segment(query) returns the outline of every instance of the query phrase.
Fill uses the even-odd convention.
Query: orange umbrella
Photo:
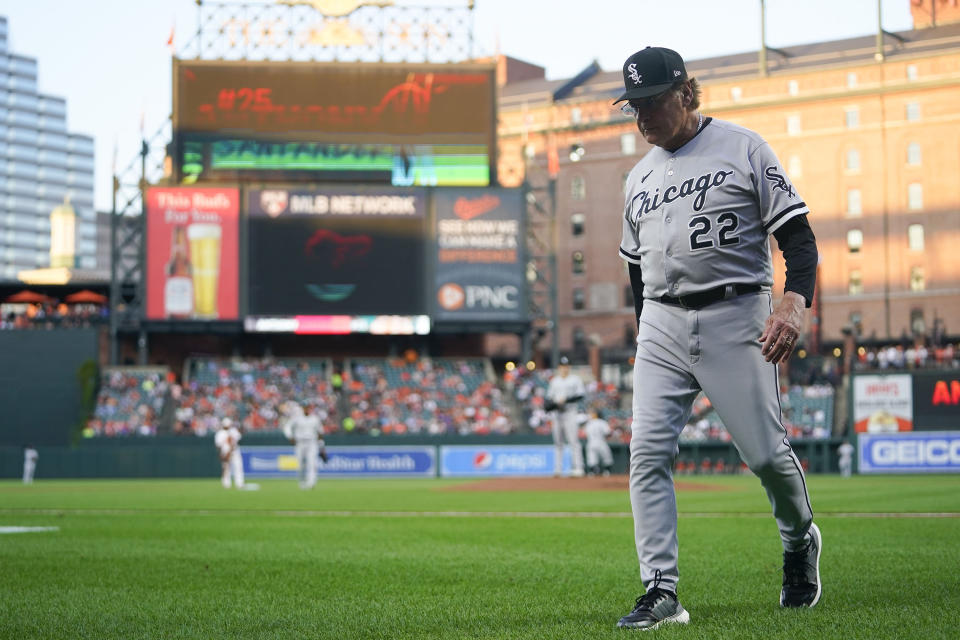
[[[64,302],[71,304],[106,304],[108,300],[106,296],[100,294],[90,290],[82,290],[65,297]]]
[[[49,303],[54,302],[54,298],[47,296],[43,294],[28,290],[23,290],[6,298],[3,302],[10,303]]]

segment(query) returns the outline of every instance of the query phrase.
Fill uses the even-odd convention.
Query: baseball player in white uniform
[[[33,482],[38,456],[37,450],[32,446],[29,445],[24,448],[23,476],[22,476],[23,484],[32,484]]]
[[[290,416],[282,426],[282,430],[287,439],[295,444],[295,453],[298,464],[298,483],[301,489],[311,489],[316,485],[318,459],[323,442],[320,436],[322,432],[322,426],[318,416],[312,413],[311,407],[305,404],[302,408],[294,403],[290,410]]]
[[[553,418],[552,432],[555,450],[555,477],[562,473],[562,463],[564,444],[570,445],[571,450],[571,476],[582,477],[584,473],[584,461],[579,435],[579,426],[577,402],[585,395],[585,388],[581,379],[570,371],[569,359],[564,356],[560,358],[556,373],[549,382],[546,394],[546,409],[552,412]]]
[[[221,427],[215,434],[214,442],[219,454],[222,470],[221,480],[224,488],[231,488],[231,476],[233,485],[240,489],[244,488],[244,474],[241,454],[239,448],[239,442],[241,438],[241,433],[233,424],[232,419],[224,417],[221,421]]]
[[[842,477],[851,477],[852,473],[852,458],[854,451],[853,445],[845,439],[838,448],[839,461],[838,459],[839,469]]]
[[[590,408],[589,418],[584,426],[586,437],[586,468],[592,474],[597,476],[600,472],[601,463],[603,476],[609,476],[613,462],[612,452],[606,438],[612,433],[608,422],[601,418],[599,411],[595,408]]]
[[[731,123],[703,116],[699,111],[700,88],[695,78],[688,78],[681,55],[669,49],[649,47],[630,56],[622,67],[626,92],[617,100],[652,147],[633,169],[627,180],[620,254],[628,263],[639,325],[635,360],[630,485],[638,558],[646,593],[617,625],[624,628],[653,629],[664,623],[687,623],[690,614],[677,601],[678,565],[677,514],[672,473],[679,435],[689,417],[694,398],[702,389],[727,427],[744,462],[760,478],[773,509],[784,551],[781,607],[813,607],[821,597],[819,562],[822,540],[813,517],[802,468],[789,443],[781,418],[777,364],[789,359],[813,295],[817,255],[816,242],[806,218],[808,210],[768,144],[756,133]],[[769,235],[774,235],[786,261],[786,284],[782,299],[774,309]]]

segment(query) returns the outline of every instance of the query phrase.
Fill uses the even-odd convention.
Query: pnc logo
[[[495,209],[500,206],[500,198],[493,195],[485,195],[475,199],[470,199],[462,197],[458,198],[455,203],[453,209],[454,214],[459,218],[466,221],[484,214]]]
[[[437,295],[438,302],[442,308],[449,311],[453,311],[461,309],[464,305],[466,298],[463,288],[457,284],[453,283],[446,283],[439,288]]]

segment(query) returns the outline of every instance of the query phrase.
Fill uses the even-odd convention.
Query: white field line
[[[548,512],[526,511],[404,511],[336,510],[236,510],[182,509],[176,510],[154,509],[0,509],[0,514],[34,515],[142,515],[219,516],[256,515],[287,517],[373,517],[402,518],[406,517],[463,518],[632,518],[631,512],[576,512],[566,511]],[[913,519],[934,518],[960,518],[960,512],[816,512],[815,518]],[[772,514],[763,512],[680,512],[679,518],[770,518]],[[56,527],[48,528],[36,527],[35,530],[55,530]]]
[[[0,526],[0,534],[14,534],[21,533],[42,532],[59,531],[59,527],[28,526]]]

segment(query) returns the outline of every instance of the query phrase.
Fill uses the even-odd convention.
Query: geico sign
[[[960,465],[960,439],[933,439],[887,440],[878,440],[869,444],[869,459],[873,465],[893,466],[944,465]]]

